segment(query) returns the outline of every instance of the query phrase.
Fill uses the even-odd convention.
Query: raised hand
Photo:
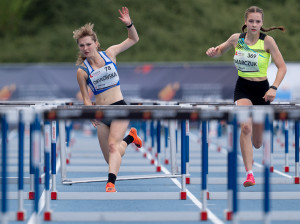
[[[129,15],[129,11],[127,7],[122,7],[122,10],[119,9],[118,12],[119,10],[120,17],[118,17],[126,26],[130,25],[132,21],[131,20],[130,16]]]

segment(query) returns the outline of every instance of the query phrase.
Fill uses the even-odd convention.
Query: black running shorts
[[[106,126],[110,127],[111,123],[113,120],[111,119],[103,119],[100,121],[106,125]],[[121,101],[118,101],[110,105],[127,105],[125,101],[123,100],[119,100]]]
[[[235,89],[234,92],[234,102],[238,101],[237,100],[245,98],[250,100],[251,101],[253,105],[269,105],[270,103],[269,101],[267,102],[262,98],[269,89],[269,84],[268,80],[260,81],[250,81],[245,79],[241,77],[239,77],[236,83]]]

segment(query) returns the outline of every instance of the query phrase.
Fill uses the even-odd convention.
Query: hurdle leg
[[[271,138],[270,142],[271,146],[270,144],[271,149],[270,160],[270,172],[274,172],[273,160],[274,144],[274,130],[273,121],[270,121],[270,126]]]
[[[238,129],[237,116],[235,115],[233,115],[233,121],[232,119],[233,129],[233,141],[232,154],[233,152],[232,159],[232,203],[232,217],[233,223],[237,223],[238,221],[238,209],[237,190],[238,192],[237,183],[237,167],[238,163],[237,161],[238,141]]]
[[[176,144],[175,127],[176,125],[174,120],[170,120],[169,123],[169,133],[170,139],[169,137],[170,145],[170,150],[171,168],[171,172],[172,174],[176,174],[178,171],[177,167],[176,152]]]
[[[285,122],[285,163],[284,172],[289,172],[288,154],[289,150],[288,148],[289,146],[289,141],[288,137],[289,139],[288,129],[289,127],[287,119]]]
[[[41,149],[40,150],[41,142],[41,130],[40,123],[39,114],[36,114],[35,117],[33,128],[33,156],[34,176],[34,190],[35,194],[34,203],[34,215],[35,219],[39,219],[38,218],[39,208],[39,186],[40,182],[39,175],[39,168]],[[37,220],[35,221],[38,222]]]
[[[51,200],[57,200],[56,179],[56,145],[57,137],[56,139],[57,133],[57,125],[56,121],[52,121],[51,124],[51,169],[52,183]]]
[[[295,181],[294,179],[295,183],[296,184],[300,184],[299,177],[299,121],[295,121]]]
[[[269,114],[265,114],[264,136],[264,180],[265,178],[264,185],[264,223],[269,224],[267,223],[270,223],[270,177],[269,171],[270,169],[270,158],[271,152],[270,154],[271,149],[270,148],[271,138],[270,123]]]
[[[71,155],[70,143],[71,137],[72,122],[70,120],[66,120],[66,164],[69,164],[70,163]]]
[[[155,163],[155,151],[154,153],[155,149],[154,151],[155,143],[155,132],[154,121],[152,120],[150,124],[150,128],[151,142],[151,148],[150,146],[149,151],[151,151],[152,158],[150,162],[153,166]],[[145,156],[146,158],[146,153]]]
[[[35,196],[34,187],[34,173],[33,156],[33,136],[34,124],[32,121],[30,124],[30,187],[29,194],[28,196],[29,200],[34,200]]]
[[[18,204],[17,221],[24,221],[25,219],[24,200],[24,195],[23,197],[24,189],[24,134],[25,128],[23,116],[23,112],[21,110],[19,113],[19,119],[18,130],[19,134],[18,139],[19,147],[18,145],[19,151],[19,155],[18,162],[19,160],[18,171],[19,175],[18,186],[19,191],[18,192]]]
[[[186,200],[186,151],[185,153],[186,147],[186,143],[185,145],[186,137],[186,122],[185,120],[181,120],[181,186],[180,199],[182,200]]]
[[[186,155],[186,173],[187,175],[186,180],[186,184],[190,184],[189,168],[189,120],[186,120],[186,149],[185,147]]]
[[[168,165],[169,164],[168,153],[168,146],[169,132],[168,128],[169,129],[167,121],[165,121],[164,124],[164,134],[165,146],[164,150],[165,148],[164,155],[164,164]]]
[[[7,212],[8,208],[7,203],[8,203],[7,198],[7,134],[8,126],[5,114],[2,114],[1,118],[1,122],[2,142],[2,156],[1,160],[2,166],[2,180],[1,187],[2,191],[1,194],[2,198],[1,203],[1,214],[2,218],[1,219],[4,224],[8,223],[7,216]]]
[[[202,190],[201,188],[202,202],[203,206],[200,215],[200,219],[202,220],[206,220],[208,219],[207,206],[207,176],[208,162],[206,158],[207,158],[208,151],[207,138],[207,122],[208,121],[204,120],[202,122],[202,138],[201,136],[202,142],[201,146],[202,150],[201,149],[202,153],[201,164],[202,168],[201,177],[202,182],[201,184]]]
[[[147,130],[148,126],[147,124],[149,123],[146,121],[142,121],[142,124],[143,138],[144,136],[143,140],[143,144],[145,149],[147,149],[148,143],[148,135],[147,137],[148,133],[147,135],[148,128]],[[136,148],[137,151],[140,151],[138,150],[140,149]]]
[[[161,122],[159,119],[157,122],[157,163],[156,170],[157,172],[161,172],[161,161],[160,163],[161,157]]]
[[[233,153],[233,127],[232,125],[228,123],[227,128],[228,141],[228,145],[227,162],[228,160],[227,167],[228,171],[227,172],[227,178],[228,198],[227,202],[228,202],[227,206],[228,206],[226,210],[225,211],[225,217],[227,221],[232,220],[233,202],[233,188],[232,183],[233,185],[232,174],[233,174],[232,169],[232,162],[234,154]]]
[[[222,129],[221,121],[218,121],[217,130],[217,151],[220,152],[221,152],[221,143]]]
[[[45,159],[45,206],[44,219],[45,221],[49,221],[51,220],[50,201],[50,160],[51,140],[51,129],[50,122],[48,121],[46,121],[44,127],[44,139],[45,139],[44,143]]]
[[[66,138],[65,126],[65,122],[64,120],[60,120],[59,123],[59,130],[60,148],[60,156],[61,170],[61,174],[62,182],[67,179],[66,161],[66,146],[65,142]]]

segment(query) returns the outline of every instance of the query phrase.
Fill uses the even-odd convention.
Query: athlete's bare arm
[[[128,38],[121,43],[117,45],[114,45],[110,47],[106,50],[106,54],[115,62],[116,62],[116,56],[120,53],[126,50],[135,44],[139,41],[139,36],[133,24],[129,29],[128,27]],[[131,17],[130,19],[129,11],[127,7],[122,7],[122,10],[119,10],[120,17],[118,18],[127,26],[129,26],[132,22]]]
[[[231,35],[228,40],[218,46],[209,48],[206,52],[206,54],[210,57],[218,57],[222,55],[232,48],[233,47],[237,46],[236,45],[240,34],[238,33]]]

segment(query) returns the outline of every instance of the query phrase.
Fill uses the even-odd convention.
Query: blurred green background
[[[263,8],[265,13],[264,27],[284,25],[287,30],[284,34],[280,31],[273,31],[269,33],[276,41],[286,61],[300,61],[300,49],[298,45],[300,38],[300,0],[294,0],[171,0],[86,0],[82,1],[76,0],[0,0],[0,41],[1,45],[0,63],[57,62],[75,62],[77,53],[77,46],[72,37],[72,31],[89,22],[94,23],[99,40],[103,49],[123,41],[127,35],[126,27],[118,18],[118,9],[125,5],[129,8],[131,17],[136,27],[140,37],[140,42],[129,50],[123,53],[118,57],[118,61],[128,62],[181,61],[217,61],[208,57],[205,54],[206,49],[224,42],[231,34],[240,32],[244,19],[244,10],[253,4]],[[232,61],[233,54],[229,53],[216,60],[223,61]]]

